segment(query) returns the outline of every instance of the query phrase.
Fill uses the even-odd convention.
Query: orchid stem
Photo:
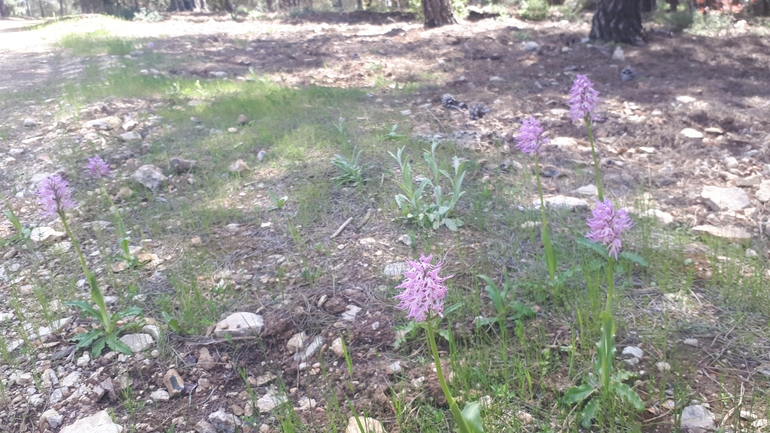
[[[590,118],[590,114],[585,116],[584,120],[587,128],[589,141],[591,148],[592,155],[595,171],[597,186],[598,195],[599,201],[604,201],[604,197],[603,190],[599,168],[599,166],[596,155],[594,143],[594,137]]]
[[[434,361],[439,382],[448,404],[455,420],[458,424],[459,433],[470,433],[470,430],[465,421],[461,413],[457,404],[453,398],[445,381],[442,371],[433,328],[435,321],[430,317],[425,321],[425,326]]]
[[[612,304],[614,292],[614,281],[613,274],[614,260],[611,254],[608,258],[608,264],[606,272],[607,279],[608,285],[608,293],[607,297],[606,310],[608,314],[612,315]]]

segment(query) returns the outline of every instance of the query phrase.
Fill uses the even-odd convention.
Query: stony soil
[[[631,197],[643,188],[661,223],[746,241],[757,255],[768,256],[767,237],[770,227],[770,41],[755,29],[738,27],[718,38],[652,33],[647,47],[623,47],[622,61],[612,46],[585,43],[587,24],[554,20],[536,25],[512,19],[481,21],[427,31],[404,15],[322,14],[235,24],[226,17],[179,15],[157,24],[126,23],[112,32],[153,41],[156,51],[171,59],[158,74],[211,78],[212,73],[225,72],[230,77],[245,76],[251,68],[285,84],[366,88],[375,108],[408,116],[416,136],[453,134],[459,144],[487,163],[479,182],[528,162],[513,151],[510,136],[523,116],[537,112],[550,131],[551,145],[544,159],[551,173],[545,184],[548,195],[580,197],[574,190],[591,183],[591,158],[585,131],[568,123],[564,97],[576,73],[588,74],[605,98],[596,134],[607,189],[616,197]],[[411,384],[429,378],[423,391],[440,403],[441,396],[429,370],[392,351],[396,313],[383,293],[394,280],[383,273],[387,265],[411,257],[411,250],[392,237],[388,217],[374,215],[364,230],[343,232],[346,251],[330,258],[318,256],[319,266],[334,268],[352,257],[375,272],[339,271],[336,289],[307,288],[300,303],[248,299],[234,311],[256,311],[265,318],[261,339],[246,335],[235,341],[217,337],[214,329],[204,330],[199,338],[170,337],[129,358],[114,353],[91,360],[73,352],[67,339],[78,330],[75,316],[38,342],[38,352],[22,354],[17,365],[0,367],[8,398],[0,410],[0,420],[15,431],[56,431],[100,410],[113,409],[118,423],[129,423],[129,413],[121,398],[128,382],[137,401],[144,402],[135,432],[206,431],[201,419],[223,427],[237,422],[218,410],[241,417],[259,413],[244,383],[249,383],[265,408],[281,396],[270,373],[281,373],[289,398],[305,424],[324,425],[325,380],[317,354],[335,360],[331,370],[340,402],[353,397],[391,432],[396,430],[389,396],[394,373],[405,375]],[[36,98],[35,90],[82,78],[88,61],[54,47],[56,35],[47,30],[24,31],[29,22],[0,20],[0,131],[0,190],[8,196],[24,221],[46,224],[37,214],[33,194],[35,181],[61,167],[57,151],[61,139],[113,138],[81,123],[111,115],[120,117],[138,111],[152,113],[154,101],[113,100],[85,108],[78,123],[57,119],[57,100]],[[272,285],[276,269],[291,253],[270,228],[257,225],[225,226],[209,239],[181,239],[178,245],[143,244],[148,262],[142,283],[145,297],[169,287],[162,270],[177,259],[183,248],[199,245],[217,249],[240,268],[200,282],[214,288],[220,279],[245,288]],[[702,346],[683,345],[682,353],[705,378],[692,386],[703,396],[721,391],[712,377],[718,370],[750,381],[766,359],[730,356],[731,332],[688,335]],[[0,267],[0,321],[15,329],[10,281],[21,287],[24,299],[35,299],[28,282],[31,261],[16,249],[5,249]],[[689,300],[640,292],[651,308],[682,306],[681,316],[706,323],[718,322],[721,311],[696,293]],[[457,100],[485,103],[492,111],[483,119],[471,122],[464,113],[444,111],[439,104],[442,93],[452,93]],[[344,330],[356,367],[351,390],[335,339]],[[275,416],[266,411],[243,430],[277,431]],[[172,368],[182,376],[182,397],[163,395]],[[424,86],[404,97],[388,86],[375,85],[379,77],[398,85],[418,83]],[[303,358],[286,346],[292,336],[303,331],[313,332],[299,344],[301,353],[323,342]],[[656,424],[668,413],[659,407],[644,416],[664,432],[669,426]],[[558,338],[560,324],[541,316],[542,325]],[[346,218],[316,229],[329,235]],[[621,69],[633,67],[635,79],[622,82]],[[688,302],[701,303],[700,317],[687,310]],[[237,240],[259,239],[258,252]],[[638,369],[655,369],[654,362],[645,357]],[[47,278],[58,273],[44,267],[34,271]],[[91,20],[72,22],[73,29],[93,25]],[[0,221],[0,236],[11,233],[10,225]],[[497,240],[477,239],[479,250]],[[405,360],[405,371],[392,363]],[[699,268],[707,278],[708,263]],[[95,60],[109,66],[109,57]],[[10,342],[20,338],[9,330]],[[63,417],[58,423],[50,408]],[[696,248],[692,258],[703,260]],[[361,208],[356,223],[367,213]],[[36,124],[24,127],[26,117]]]

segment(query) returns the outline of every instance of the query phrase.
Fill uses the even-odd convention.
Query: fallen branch
[[[350,217],[330,236],[330,239],[332,239],[338,236],[347,226],[352,220],[354,218]]]

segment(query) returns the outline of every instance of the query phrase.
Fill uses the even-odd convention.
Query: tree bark
[[[0,0],[0,17],[4,17],[8,16],[5,5],[4,0]]]
[[[41,17],[45,17],[45,14],[42,0],[39,0],[39,8],[40,6]]]
[[[655,9],[656,5],[656,0],[641,0],[640,8],[641,12],[647,12],[645,13],[651,12]]]
[[[64,7],[64,0],[59,0],[60,6],[60,18],[63,18],[65,14]]]
[[[455,24],[456,21],[453,15],[452,8],[450,0],[422,0],[423,11],[425,19],[424,25],[429,28],[434,27],[439,27],[448,24]]]
[[[642,24],[640,10],[640,0],[598,0],[592,22],[592,27],[589,36],[592,39],[600,39],[598,40],[626,43],[636,45],[644,45],[646,42],[646,36]]]

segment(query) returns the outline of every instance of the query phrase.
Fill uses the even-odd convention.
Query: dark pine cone
[[[444,94],[441,99],[442,106],[449,110],[453,110],[467,109],[467,104],[463,102],[460,102],[454,99],[454,97],[450,94]]]
[[[485,104],[481,103],[478,103],[471,105],[469,112],[471,120],[481,119],[484,115],[488,114],[490,110]]]

